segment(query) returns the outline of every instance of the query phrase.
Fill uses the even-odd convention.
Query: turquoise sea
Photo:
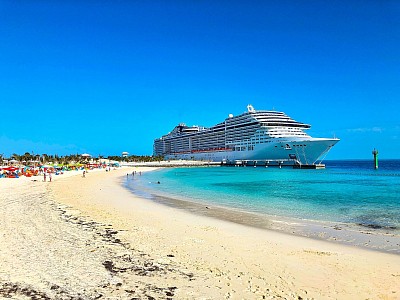
[[[150,199],[160,198],[177,199],[196,203],[209,207],[223,207],[238,211],[249,212],[271,216],[292,218],[300,220],[309,220],[335,222],[354,225],[372,230],[378,229],[400,233],[400,160],[380,160],[378,170],[374,170],[372,160],[355,160],[353,161],[325,161],[326,168],[319,170],[300,170],[287,167],[282,168],[272,167],[210,167],[166,168],[151,172],[137,174],[126,181],[126,186],[133,192]]]

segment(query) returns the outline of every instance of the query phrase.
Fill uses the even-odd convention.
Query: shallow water
[[[202,167],[163,169],[149,173],[137,174],[134,179],[127,181],[127,187],[145,197],[159,196],[195,202],[200,204],[220,206],[248,212],[300,219],[357,224],[371,229],[377,229],[381,228],[389,230],[400,231],[400,160],[391,160],[381,161],[379,170],[373,170],[372,161],[328,161],[326,169],[318,170],[297,170],[289,168],[239,167]]]

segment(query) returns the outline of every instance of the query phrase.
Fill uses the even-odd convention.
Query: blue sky
[[[326,158],[370,158],[373,147],[379,148],[381,158],[400,158],[400,1],[85,1],[2,1],[0,5],[0,101],[1,107],[0,130],[0,154],[32,152],[62,155],[87,152],[93,155],[118,155],[123,151],[138,155],[152,154],[153,140],[168,132],[180,122],[195,125],[211,126],[224,120],[228,114],[241,114],[250,102],[257,109],[274,109],[282,111],[299,121],[311,124],[310,135],[317,137],[338,137],[342,139]]]

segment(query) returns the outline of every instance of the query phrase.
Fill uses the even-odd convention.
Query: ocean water
[[[203,205],[223,207],[238,211],[251,212],[270,216],[285,217],[308,220],[336,222],[353,224],[374,229],[382,229],[400,232],[400,160],[380,160],[378,170],[374,170],[372,160],[357,160],[355,161],[326,161],[326,168],[319,170],[299,170],[286,167],[281,169],[274,167],[212,167],[166,168],[151,172],[144,173],[126,181],[126,186],[138,195],[151,199],[155,197],[165,197],[193,202]]]

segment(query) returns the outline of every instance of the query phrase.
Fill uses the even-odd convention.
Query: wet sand
[[[400,299],[400,255],[389,254],[247,226],[210,217],[163,205],[137,197],[121,186],[121,177],[133,169],[120,169],[109,172],[89,172],[85,179],[80,176],[56,177],[53,182],[22,180],[0,180],[0,296],[20,299],[229,299]],[[134,168],[139,171],[145,168]]]
[[[136,195],[164,205],[183,210],[195,214],[219,219],[243,225],[264,229],[272,230],[294,235],[299,236],[359,247],[371,250],[386,252],[400,255],[400,230],[391,228],[373,228],[356,224],[300,219],[251,212],[209,204],[199,203],[193,201],[173,198],[148,193],[135,188],[135,184],[131,184],[132,177],[127,178],[121,178],[121,185],[125,186]]]

